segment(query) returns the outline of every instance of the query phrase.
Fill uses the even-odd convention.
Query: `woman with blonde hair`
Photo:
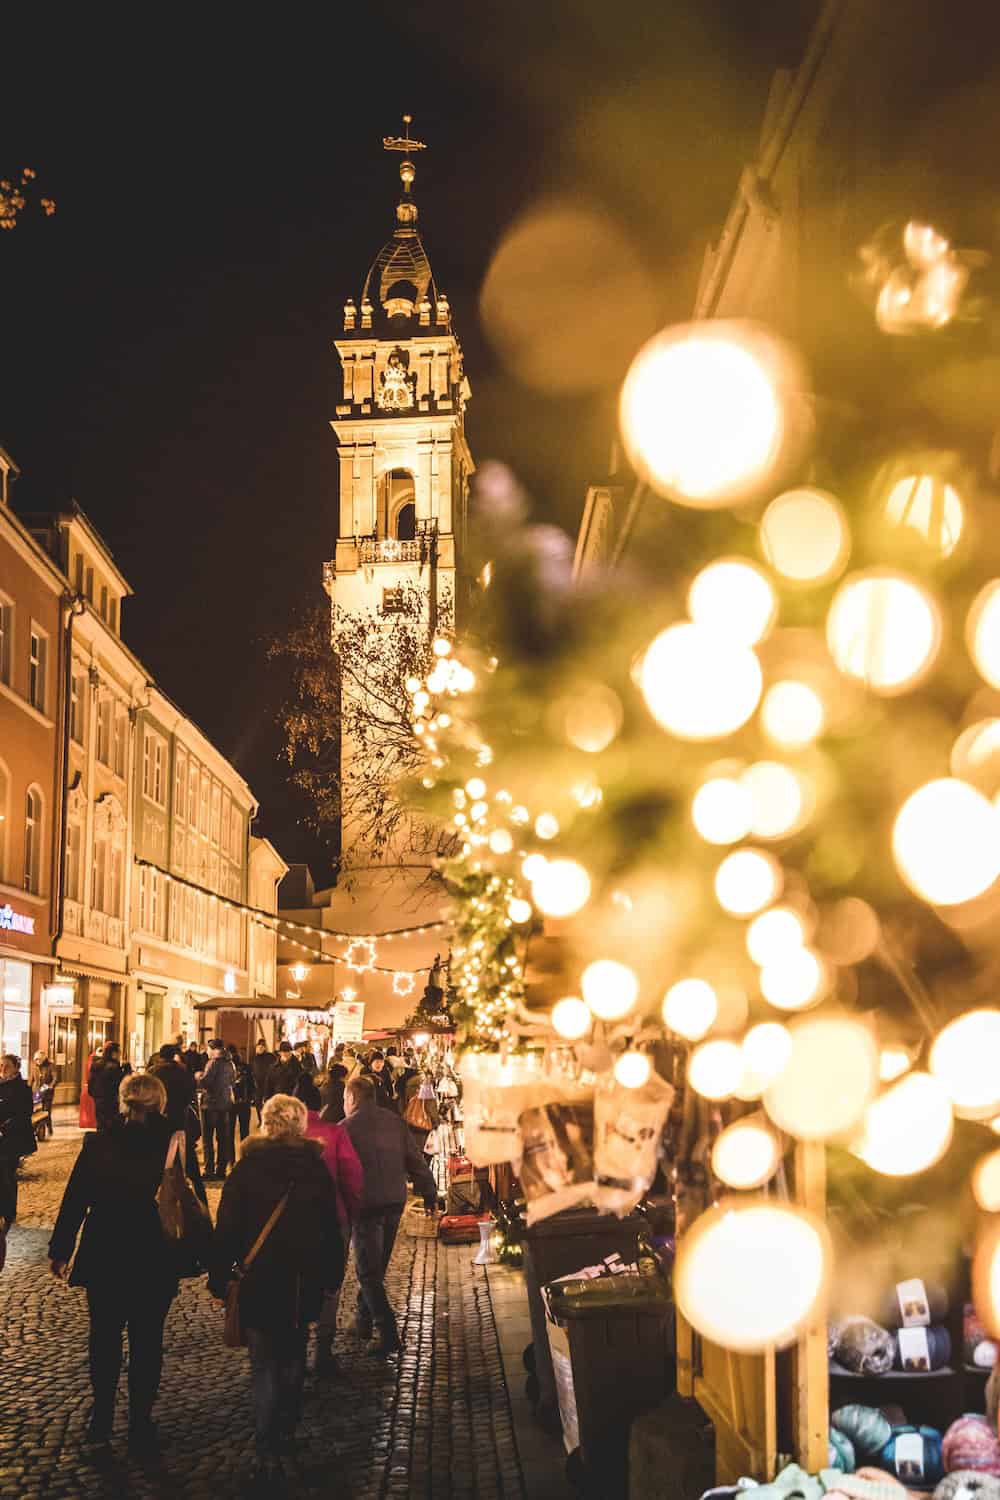
[[[156,1433],[151,1414],[161,1375],[164,1318],[177,1291],[177,1278],[158,1213],[157,1198],[172,1132],[165,1118],[166,1091],[155,1074],[129,1074],[119,1087],[119,1113],[106,1130],[86,1137],[66,1187],[49,1248],[51,1271],[57,1277],[68,1281],[86,1290],[90,1320],[89,1363],[94,1402],[87,1438],[98,1451],[108,1452],[122,1355],[122,1332],[128,1328],[129,1449],[140,1454],[156,1452]],[[72,1252],[83,1226],[75,1259]]]
[[[299,1418],[305,1374],[308,1327],[320,1318],[325,1293],[338,1291],[343,1278],[345,1254],[333,1179],[325,1166],[320,1142],[306,1138],[307,1107],[299,1098],[275,1093],[262,1107],[261,1134],[246,1139],[240,1158],[224,1185],[218,1215],[209,1288],[221,1303],[231,1282],[239,1280],[239,1313],[249,1349],[257,1458],[256,1482],[260,1493],[272,1495],[283,1479],[282,1448],[292,1440]]]

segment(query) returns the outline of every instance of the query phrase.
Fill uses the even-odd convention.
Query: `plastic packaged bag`
[[[594,1144],[595,1204],[600,1211],[622,1217],[631,1212],[651,1185],[656,1171],[662,1133],[674,1096],[674,1089],[654,1073],[641,1088],[625,1088],[612,1077],[598,1086],[595,1097],[595,1140]]]
[[[541,1056],[537,1053],[515,1054],[503,1059],[499,1053],[469,1053],[464,1054],[459,1064],[463,1090],[463,1121],[466,1154],[475,1165],[484,1166],[515,1161],[520,1153],[521,1141],[517,1120],[524,1109],[556,1097],[559,1091],[557,1083],[543,1073]]]
[[[521,1161],[518,1173],[527,1204],[527,1222],[529,1226],[541,1219],[568,1208],[577,1207],[591,1200],[594,1193],[593,1160],[594,1108],[591,1094],[578,1094],[524,1110],[520,1116]]]

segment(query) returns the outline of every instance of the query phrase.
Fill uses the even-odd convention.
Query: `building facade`
[[[248,917],[243,910],[250,897],[250,827],[258,806],[247,784],[199,730],[160,690],[150,685],[145,705],[139,710],[133,791],[135,860],[132,878],[132,925],[129,964],[133,984],[125,1030],[133,1061],[146,1061],[166,1039],[199,1037],[197,1004],[225,994],[246,998],[251,992]]]
[[[60,785],[64,743],[61,683],[70,598],[61,572],[10,508],[11,488],[18,471],[9,456],[0,449],[0,1050],[26,1057],[36,1043],[43,996],[54,993],[53,945],[59,906]]]

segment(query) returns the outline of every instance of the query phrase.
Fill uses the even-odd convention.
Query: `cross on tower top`
[[[404,136],[387,136],[383,138],[383,148],[388,151],[398,151],[404,154],[404,159],[400,164],[400,175],[405,190],[408,194],[415,176],[415,166],[409,158],[412,152],[426,149],[426,143],[410,137],[409,129],[413,118],[409,113],[402,116],[404,128]]]

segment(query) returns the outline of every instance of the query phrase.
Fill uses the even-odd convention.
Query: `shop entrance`
[[[0,958],[0,1035],[3,1053],[11,1053],[21,1058],[26,1077],[30,1066],[29,1034],[31,985],[31,964],[13,960]]]
[[[146,1065],[155,1054],[164,1041],[165,992],[144,987],[137,992],[136,1005],[136,1033],[138,1041],[139,1061]]]

